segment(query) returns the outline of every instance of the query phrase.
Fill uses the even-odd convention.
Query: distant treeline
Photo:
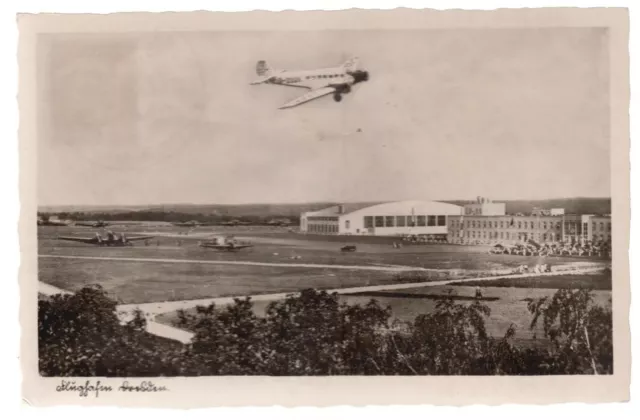
[[[54,208],[42,208],[41,216],[55,215],[62,219],[84,220],[127,221],[157,221],[176,222],[190,220],[210,223],[223,222],[234,220],[257,223],[280,218],[288,218],[294,223],[299,223],[300,213],[319,210],[337,204],[328,202],[321,203],[295,204],[257,204],[235,205],[209,205],[183,204],[159,206],[152,206],[127,209],[112,209],[108,208],[92,209],[64,207]],[[564,208],[567,214],[609,214],[611,210],[611,198],[581,198],[537,200],[493,200],[506,203],[507,213],[512,214],[520,213],[529,214],[535,208]],[[474,202],[467,200],[447,200],[443,202],[459,205],[468,204]]]
[[[171,211],[166,212],[162,211],[147,210],[145,211],[101,212],[70,212],[48,213],[40,213],[37,215],[45,220],[53,216],[57,217],[62,220],[87,221],[101,220],[106,221],[132,221],[141,222],[145,221],[158,222],[168,222],[172,223],[190,221],[197,221],[203,223],[221,223],[233,221],[237,221],[257,224],[262,223],[266,223],[273,220],[282,220],[287,219],[293,224],[299,223],[299,217],[294,217],[273,215],[261,216],[238,216],[196,213],[190,213]]]

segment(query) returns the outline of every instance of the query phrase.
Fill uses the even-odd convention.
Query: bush
[[[39,304],[39,354],[41,374],[47,376],[188,376],[211,375],[487,375],[600,374],[612,372],[611,311],[591,304],[591,291],[559,290],[553,297],[527,302],[533,318],[531,328],[542,322],[545,336],[553,345],[543,349],[521,348],[513,344],[516,328],[510,327],[502,338],[496,339],[486,334],[485,321],[491,310],[478,299],[467,305],[454,302],[452,295],[440,299],[433,313],[418,316],[412,323],[392,322],[392,309],[382,307],[374,300],[363,306],[340,303],[338,295],[310,289],[268,305],[265,318],[256,316],[251,299],[236,299],[234,304],[222,308],[198,307],[194,315],[179,311],[179,325],[196,333],[190,345],[184,345],[149,335],[144,330],[146,322],[141,313],[122,326],[115,315],[116,303],[107,297],[101,287],[88,287],[74,295],[56,296]]]

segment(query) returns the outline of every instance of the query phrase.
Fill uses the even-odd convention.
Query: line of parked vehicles
[[[529,240],[525,242],[512,245],[498,243],[488,251],[492,254],[501,254],[531,256],[586,256],[611,257],[611,241],[599,241],[597,242],[587,241],[583,243],[576,243],[556,242],[540,244],[533,240]]]

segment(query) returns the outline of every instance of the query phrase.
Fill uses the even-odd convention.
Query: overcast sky
[[[171,203],[274,203],[324,201],[372,201],[414,199],[470,199],[479,195],[499,199],[534,199],[581,196],[610,196],[608,67],[607,32],[603,29],[545,29],[457,30],[385,31],[248,32],[171,33],[151,35],[86,36],[70,35],[46,38],[40,45],[41,89],[38,159],[39,205],[115,205]],[[252,86],[256,61],[264,59],[274,68],[309,69],[338,65],[351,56],[358,56],[371,77],[337,103],[329,96],[289,110],[276,109],[306,90],[268,85]]]

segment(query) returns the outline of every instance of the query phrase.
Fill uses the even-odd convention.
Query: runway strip
[[[305,268],[339,269],[348,270],[359,270],[389,272],[426,271],[449,271],[451,270],[429,269],[418,267],[390,266],[344,265],[322,264],[260,262],[254,261],[235,261],[213,260],[194,260],[172,259],[144,258],[119,257],[74,256],[45,254],[38,257],[45,258],[72,259],[114,261],[135,262],[170,263],[206,264],[219,265],[257,266],[274,267]]]

